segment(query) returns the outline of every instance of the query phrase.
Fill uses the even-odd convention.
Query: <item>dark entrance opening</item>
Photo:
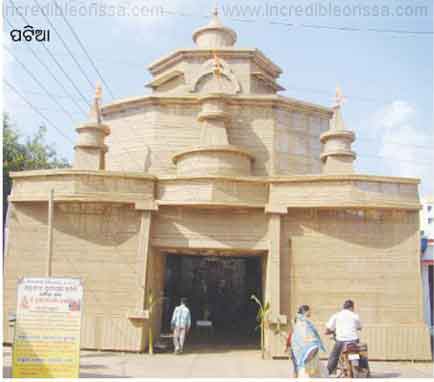
[[[260,331],[256,330],[258,323],[256,322],[257,304],[249,297],[254,293],[262,302],[262,262],[260,256],[214,256],[167,254],[166,259],[166,272],[164,293],[165,301],[163,312],[163,332],[169,332],[171,316],[181,297],[187,297],[192,319],[192,329],[189,342],[197,345],[202,344],[249,347],[260,347]],[[205,324],[213,326],[201,326]]]

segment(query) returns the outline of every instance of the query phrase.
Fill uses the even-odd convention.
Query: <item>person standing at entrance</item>
[[[176,355],[183,352],[184,343],[191,326],[191,317],[190,310],[186,307],[187,302],[187,298],[181,298],[180,305],[176,307],[173,313],[171,322],[171,326],[173,333],[174,349]]]

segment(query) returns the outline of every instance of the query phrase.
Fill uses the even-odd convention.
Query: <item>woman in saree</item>
[[[302,305],[299,308],[295,321],[291,338],[291,348],[295,363],[297,367],[297,377],[320,377],[319,352],[320,350],[325,351],[323,344],[317,330],[309,319],[311,312],[308,305]]]

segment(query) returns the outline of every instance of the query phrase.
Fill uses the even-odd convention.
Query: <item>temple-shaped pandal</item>
[[[330,108],[278,95],[284,88],[277,81],[283,71],[258,49],[236,47],[236,32],[222,24],[215,10],[208,24],[192,33],[195,47],[177,50],[149,65],[151,95],[119,100],[102,106],[99,87],[88,120],[76,129],[78,135],[72,169],[14,172],[7,254],[5,259],[4,342],[12,342],[13,332],[7,325],[7,315],[15,310],[17,278],[24,276],[44,276],[81,277],[85,288],[82,348],[130,351],[144,351],[147,345],[148,328],[151,324],[156,334],[167,332],[169,315],[181,296],[188,297],[193,317],[193,341],[197,340],[197,321],[212,323],[217,340],[229,347],[254,337],[256,307],[250,298],[253,293],[270,306],[265,342],[267,357],[283,356],[285,333],[300,304],[310,304],[314,313],[313,319],[321,330],[329,316],[340,308],[345,299],[352,298],[364,323],[362,338],[369,344],[369,356],[374,359],[430,360],[430,337],[423,316],[419,263],[418,180],[358,174],[354,168],[356,154],[351,147],[356,135],[345,127],[342,115],[342,94],[338,89],[335,105]],[[53,252],[47,255],[47,204],[50,191],[54,189]],[[146,301],[151,291],[160,301],[150,316]]]

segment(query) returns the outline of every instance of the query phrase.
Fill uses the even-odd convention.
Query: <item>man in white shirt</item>
[[[175,354],[182,353],[186,336],[190,330],[191,324],[191,317],[190,310],[186,307],[187,302],[187,298],[181,298],[181,302],[179,306],[176,307],[173,313],[171,323],[171,327],[173,331],[173,337]]]
[[[336,342],[332,351],[330,354],[327,367],[330,375],[335,371],[344,344],[350,342],[358,342],[359,340],[358,331],[362,329],[362,325],[358,315],[354,311],[354,302],[351,300],[346,300],[343,306],[343,310],[333,315],[326,324],[326,335],[335,332]]]

